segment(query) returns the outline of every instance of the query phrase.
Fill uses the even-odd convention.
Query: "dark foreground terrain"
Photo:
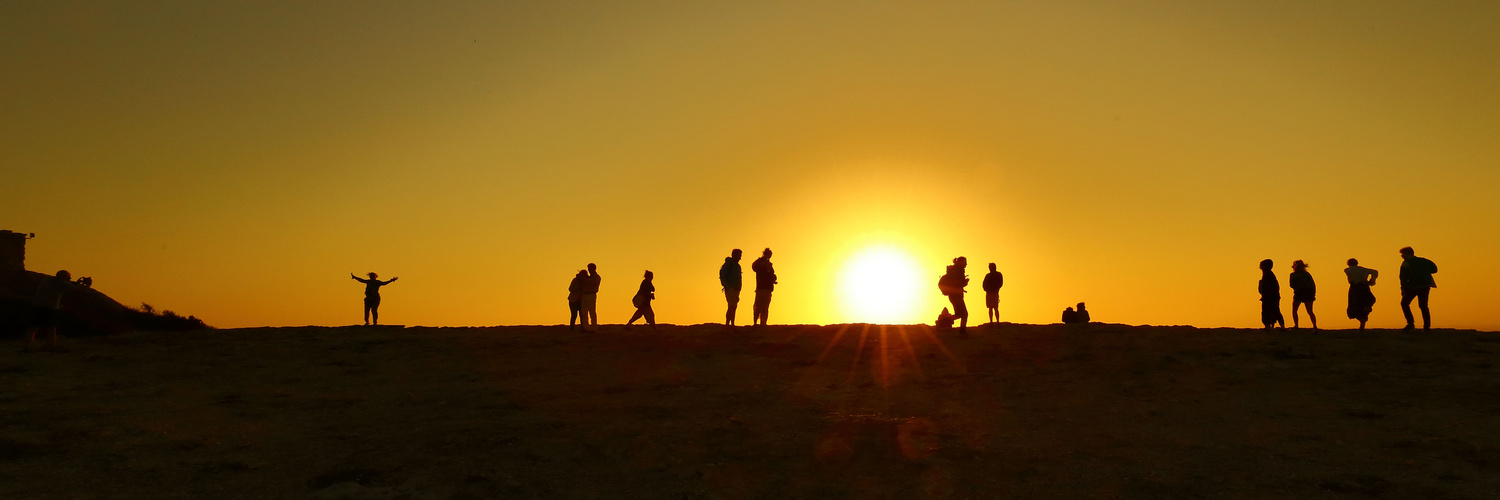
[[[578,334],[561,327],[435,328],[292,328],[132,334],[65,341],[71,352],[19,354],[15,345],[0,352],[0,498],[640,498],[644,499],[717,498],[1500,498],[1500,334],[1473,332],[1282,332],[1164,327],[1007,325],[974,329],[967,339],[926,327],[785,326],[724,332],[717,325]]]

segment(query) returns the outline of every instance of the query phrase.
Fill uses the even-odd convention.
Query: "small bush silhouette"
[[[194,316],[183,317],[170,310],[164,310],[158,313],[155,308],[143,302],[140,308],[131,310],[131,322],[136,329],[150,331],[187,331],[212,329],[213,328]]]

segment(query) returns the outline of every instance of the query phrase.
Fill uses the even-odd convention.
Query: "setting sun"
[[[840,274],[841,303],[847,319],[857,322],[880,323],[912,322],[919,300],[918,293],[921,289],[920,271],[915,259],[908,253],[898,248],[887,246],[866,248],[848,260]]]

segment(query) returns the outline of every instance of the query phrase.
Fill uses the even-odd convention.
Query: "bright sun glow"
[[[921,289],[920,271],[915,259],[901,249],[885,246],[867,248],[853,256],[844,267],[840,276],[841,302],[848,318],[856,322],[877,323],[912,322],[918,302],[918,293]]]

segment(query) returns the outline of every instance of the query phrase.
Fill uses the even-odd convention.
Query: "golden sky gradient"
[[[1064,306],[1087,300],[1096,320],[1138,324],[1258,327],[1257,261],[1274,258],[1284,288],[1291,260],[1305,259],[1318,283],[1321,326],[1347,328],[1343,261],[1352,256],[1381,273],[1372,327],[1400,327],[1397,248],[1410,244],[1440,267],[1432,298],[1435,326],[1500,329],[1494,278],[1500,277],[1500,4],[1496,2],[755,2],[438,2],[89,2],[0,3],[0,228],[39,234],[29,245],[28,268],[46,272],[67,268],[128,305],[146,301],[223,327],[358,323],[362,288],[349,272],[402,277],[384,290],[383,321],[411,325],[554,324],[567,321],[566,285],[587,262],[599,263],[601,322],[624,322],[642,270],[656,272],[658,320],[679,324],[723,321],[717,268],[732,247],[752,258],[769,245],[781,278],[771,315],[772,323],[853,322],[838,296],[843,264],[868,247],[901,248],[925,266],[912,322],[930,322],[943,302],[935,282],[952,256],[969,257],[973,315],[983,317],[983,264],[995,261],[1007,277],[1000,314],[1013,322],[1055,322]]]

